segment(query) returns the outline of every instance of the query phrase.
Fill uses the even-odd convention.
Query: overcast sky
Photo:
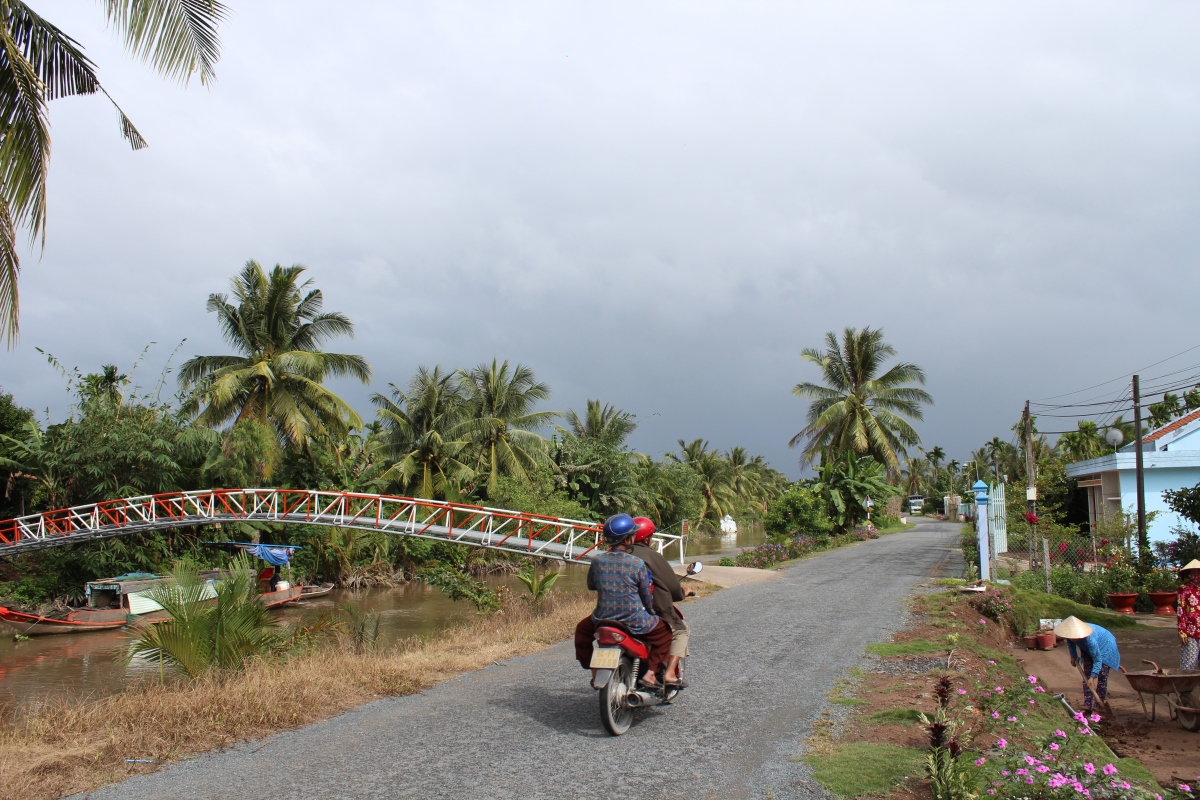
[[[83,43],[109,89],[151,144],[145,152],[129,152],[107,103],[95,97],[54,101],[48,246],[24,260],[21,344],[0,356],[0,385],[27,406],[65,411],[61,380],[34,347],[88,370],[110,362],[128,368],[147,342],[159,342],[137,377],[150,384],[175,343],[187,336],[180,357],[226,351],[204,302],[247,261],[307,264],[330,309],[348,313],[359,333],[329,349],[367,355],[377,376],[371,387],[337,385],[366,416],[369,393],[406,381],[417,365],[471,366],[495,356],[529,364],[554,389],[550,409],[580,408],[597,396],[645,418],[633,444],[656,455],[697,436],[722,449],[741,444],[795,476],[800,473],[787,441],[803,424],[805,403],[789,394],[794,383],[818,378],[798,352],[845,326],[881,326],[902,357],[924,366],[935,402],[918,430],[957,459],[998,433],[1006,439],[1023,403],[1112,379],[1198,343],[1200,102],[1200,6],[1186,2],[760,3],[661,2],[427,3],[233,0],[215,86],[179,88],[125,56],[96,3],[39,1],[33,7]],[[1200,363],[1198,350],[1157,371]]]

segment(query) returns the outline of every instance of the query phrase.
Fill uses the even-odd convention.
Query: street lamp
[[[1124,440],[1124,436],[1122,432],[1119,428],[1113,427],[1106,432],[1105,437],[1106,442],[1116,450],[1120,447]]]

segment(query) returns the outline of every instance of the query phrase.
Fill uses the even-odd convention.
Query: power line
[[[1041,398],[1041,400],[1050,400],[1077,394],[1122,380],[1127,380],[1130,375],[1141,372],[1195,350],[1200,348],[1199,344],[1147,366],[1139,368],[1123,374],[1113,379],[1078,390],[1057,395]]]

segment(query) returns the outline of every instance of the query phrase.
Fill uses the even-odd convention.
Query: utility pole
[[[1027,399],[1025,404],[1022,417],[1024,436],[1027,483],[1026,497],[1027,505],[1027,515],[1032,515],[1028,519],[1036,519],[1036,499],[1037,495],[1036,482],[1036,464],[1033,451],[1032,424],[1030,412],[1030,403]],[[1034,543],[1037,537],[1037,525],[1030,522],[1031,530],[1029,544],[1031,555],[1031,564],[1033,559]]]
[[[1134,407],[1136,484],[1138,539],[1139,554],[1138,558],[1139,570],[1144,573],[1150,569],[1150,550],[1146,526],[1143,451],[1143,439],[1141,417],[1140,394],[1140,380],[1139,375],[1134,375],[1132,379],[1132,394]]]

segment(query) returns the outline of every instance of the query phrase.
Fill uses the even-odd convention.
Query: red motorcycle
[[[681,687],[666,687],[662,679],[662,668],[657,675],[659,686],[653,690],[639,689],[636,683],[644,671],[650,648],[621,624],[609,621],[599,621],[596,626],[590,667],[593,671],[592,687],[599,690],[600,717],[606,730],[613,735],[622,735],[631,727],[634,709],[670,704],[679,694]],[[691,576],[700,572],[703,566],[699,561],[688,566],[687,575]],[[686,657],[679,662],[679,676],[683,679]]]

